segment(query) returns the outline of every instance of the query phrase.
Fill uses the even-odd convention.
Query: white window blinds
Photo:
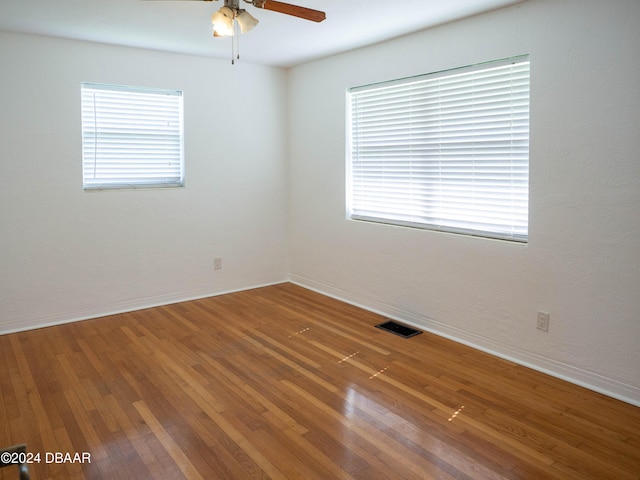
[[[182,92],[109,85],[83,83],[81,89],[84,189],[173,186],[182,186],[184,177],[183,142],[183,111]]]
[[[350,218],[520,241],[527,241],[528,231],[529,96],[529,57],[519,57],[449,71],[350,89],[348,93],[350,177],[348,184],[348,208]]]

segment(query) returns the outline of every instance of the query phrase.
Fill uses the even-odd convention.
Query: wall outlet
[[[217,270],[222,269],[222,258],[220,257],[214,257],[214,263],[213,261],[214,270]]]
[[[542,331],[548,332],[549,326],[550,314],[545,312],[539,311],[537,313],[537,329],[541,330]]]

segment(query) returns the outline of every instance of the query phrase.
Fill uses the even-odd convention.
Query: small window
[[[181,91],[83,83],[81,89],[83,161],[83,189],[94,189],[184,186],[183,129],[183,104]]]
[[[524,56],[426,75],[349,89],[348,94],[348,162],[347,208],[350,219],[386,223],[526,242],[528,237],[529,107],[529,59]]]

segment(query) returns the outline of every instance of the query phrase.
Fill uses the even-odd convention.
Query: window
[[[180,186],[184,184],[183,135],[183,111],[182,92],[132,87],[83,83],[81,88],[83,161],[83,179],[84,189]]]
[[[399,80],[353,88],[348,91],[348,162],[347,209],[351,219],[393,224],[526,242],[528,235],[529,93],[529,59],[525,56]]]

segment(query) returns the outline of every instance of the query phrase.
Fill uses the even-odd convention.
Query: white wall
[[[640,93],[640,28],[640,3],[636,0],[605,2],[597,0],[530,0],[516,6],[456,22],[393,41],[300,66],[290,71],[289,115],[290,127],[290,268],[293,281],[617,397],[640,405]],[[348,87],[529,53],[531,62],[530,235],[526,245],[345,220],[345,91]],[[551,313],[549,333],[536,330],[537,309]]]
[[[286,71],[240,63],[232,67],[225,61],[32,36],[1,33],[0,38],[0,175],[0,333],[170,302],[287,280],[286,147]],[[178,89],[184,92],[185,117],[186,187],[177,189],[84,192],[82,188],[80,117],[80,85],[82,81]],[[213,271],[213,256],[223,257],[223,270]]]

